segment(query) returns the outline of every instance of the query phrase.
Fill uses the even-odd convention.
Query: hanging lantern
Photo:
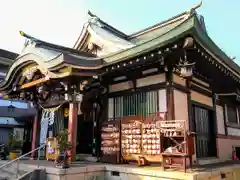
[[[44,85],[43,85],[39,87],[38,88],[37,90],[39,94],[43,94],[46,90],[47,92],[47,87]]]
[[[192,76],[193,74],[193,70],[195,63],[196,62],[192,63],[188,63],[186,60],[183,64],[178,65],[178,66],[180,69],[180,76],[184,78],[187,78]]]
[[[77,99],[74,99],[78,102],[81,102],[82,100],[82,94],[76,94],[75,98]]]
[[[80,83],[80,88],[79,86],[81,92],[82,91],[83,91],[85,87],[88,83],[87,79],[86,81],[85,79],[84,81]]]
[[[22,92],[20,94],[20,99],[25,99],[25,94],[26,93]]]
[[[73,99],[71,95],[67,93],[64,94],[64,99],[67,101],[72,101],[72,99]]]

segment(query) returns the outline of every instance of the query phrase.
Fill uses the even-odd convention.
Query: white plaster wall
[[[141,87],[150,85],[157,84],[163,82],[167,81],[166,80],[165,73],[163,74],[156,75],[145,77],[146,78],[137,79],[136,85],[137,87]]]
[[[195,77],[193,77],[193,80],[207,87],[210,87],[210,84],[199,79]]]
[[[229,135],[236,136],[240,136],[240,129],[236,128],[229,127],[227,128],[228,134]]]
[[[174,103],[175,115],[175,119],[178,120],[184,120],[188,121],[188,107],[187,94],[183,92],[176,90],[174,90]]]
[[[113,118],[114,114],[114,99],[113,98],[109,98],[108,101],[108,118]]]
[[[133,88],[133,85],[131,81],[125,81],[127,82],[117,83],[119,84],[114,84],[109,86],[109,92],[115,92],[129,89]]]
[[[182,84],[180,85],[186,86],[186,79],[183,78],[178,75],[174,74],[173,75],[173,82],[177,84]]]
[[[159,112],[166,112],[167,110],[167,102],[166,89],[162,89],[160,90],[159,91]]]
[[[233,151],[232,147],[235,146],[240,146],[240,140],[238,139],[222,138],[217,138],[218,152],[218,156],[220,159],[221,160],[231,160],[232,158],[232,149]]]
[[[213,101],[211,97],[206,96],[202,94],[192,90],[191,93],[191,100],[198,102],[202,104],[209,105],[207,106],[213,107]]]
[[[136,86],[137,87],[142,87],[150,85],[157,84],[163,82],[167,81],[166,80],[165,74],[166,73],[162,74],[150,76],[144,77],[146,78],[137,79]],[[133,88],[133,85],[131,81],[127,81],[125,82],[114,84],[109,86],[109,92],[116,92],[129,89]]]
[[[222,106],[216,105],[216,109],[217,123],[217,130],[218,134],[225,134],[225,130],[224,119],[224,110],[223,112],[224,108]]]

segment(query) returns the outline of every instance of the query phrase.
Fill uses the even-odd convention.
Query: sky
[[[87,11],[89,10],[108,23],[127,34],[130,34],[167,19],[189,9],[201,1],[197,0],[112,0],[27,0],[0,0],[0,49],[4,49],[20,53],[23,47],[24,38],[19,35],[19,29],[37,38],[53,43],[69,47],[73,46],[81,31],[83,23],[87,21]],[[216,44],[228,55],[233,57],[236,56],[236,62],[240,65],[240,53],[239,49],[240,35],[240,1],[234,0],[230,1],[222,0],[203,0],[203,5],[196,11],[200,14],[204,16],[207,29],[209,35]]]

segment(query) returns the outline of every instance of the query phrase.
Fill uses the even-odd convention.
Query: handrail
[[[13,162],[17,162],[21,159],[32,153],[41,149],[47,145],[44,145],[46,144],[42,145],[35,149],[19,157],[4,164],[0,166],[0,170],[1,169],[9,165],[10,164],[15,163]]]

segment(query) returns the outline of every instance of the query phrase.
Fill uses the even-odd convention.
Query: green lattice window
[[[159,110],[158,104],[159,94],[158,90],[155,91],[143,92],[142,92],[129,95],[125,96],[121,96],[113,98],[112,102],[113,101],[111,106],[113,106],[113,112],[112,116],[116,118],[119,117],[135,115],[147,116],[149,113],[156,112]]]

